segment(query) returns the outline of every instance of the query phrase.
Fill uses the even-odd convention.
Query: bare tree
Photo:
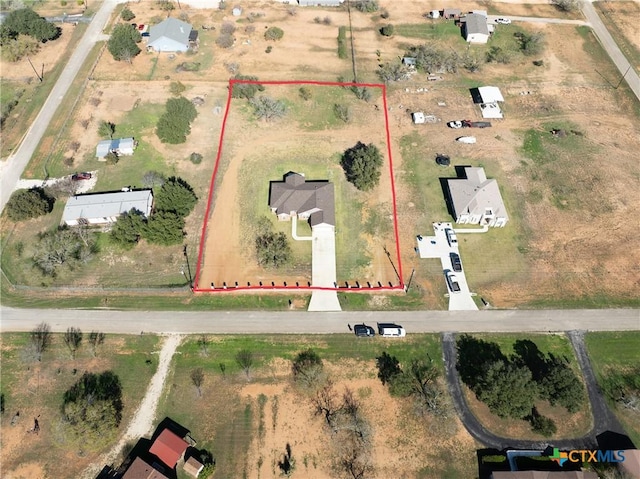
[[[245,373],[248,381],[250,379],[250,371],[253,365],[254,361],[254,356],[252,352],[248,350],[245,349],[238,351],[235,358],[238,365],[242,368]]]
[[[201,334],[198,339],[197,343],[200,348],[202,356],[208,356],[208,351],[209,339],[207,335],[205,334]]]
[[[35,352],[37,361],[41,361],[43,353],[47,350],[51,343],[52,338],[49,324],[42,322],[31,331],[30,336],[30,340]]]
[[[77,351],[82,341],[83,335],[80,329],[73,327],[69,327],[64,335],[64,340],[65,344],[70,351],[71,359],[75,359]]]
[[[204,381],[204,373],[203,368],[199,367],[192,370],[190,376],[192,382],[197,389],[199,398],[202,396],[201,387]]]
[[[339,401],[338,396],[334,388],[334,384],[332,380],[328,379],[322,388],[319,389],[311,399],[315,415],[323,415],[327,424],[335,433],[336,425],[336,419],[341,410],[342,406]]]
[[[105,339],[105,334],[101,332],[96,331],[92,331],[89,335],[89,343],[91,347],[92,356],[97,357],[97,347],[103,344]]]
[[[268,121],[284,116],[286,112],[286,105],[282,101],[273,99],[272,97],[261,96],[258,98],[249,99],[250,104],[253,106],[256,117]]]

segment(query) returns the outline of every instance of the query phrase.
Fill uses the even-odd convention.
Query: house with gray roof
[[[294,216],[302,220],[308,220],[312,228],[319,225],[326,225],[335,226],[335,216],[334,185],[326,180],[317,181],[307,181],[302,173],[289,172],[283,176],[285,181],[271,182],[270,186],[269,203],[272,212],[276,214],[281,221],[288,221]]]
[[[122,214],[134,209],[138,210],[147,218],[151,213],[153,202],[153,195],[151,189],[124,191],[105,193],[78,195],[69,198],[63,212],[62,220],[67,226],[88,225],[100,226],[115,223]]]
[[[186,52],[193,43],[197,41],[197,31],[193,30],[192,25],[186,22],[170,17],[158,24],[151,27],[147,45],[147,49],[159,52]]]
[[[477,13],[470,13],[465,16],[463,24],[465,38],[468,43],[487,43],[490,33],[487,21],[487,16]]]
[[[450,206],[455,218],[456,223],[463,224],[478,224],[493,227],[504,227],[509,219],[496,179],[487,179],[484,169],[480,167],[464,167],[464,177],[447,179]]]
[[[125,138],[105,140],[99,142],[96,148],[96,156],[98,160],[104,160],[107,155],[112,152],[119,156],[132,156],[137,145],[137,143],[133,137],[129,138]]]

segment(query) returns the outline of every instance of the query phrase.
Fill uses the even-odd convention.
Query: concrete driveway
[[[454,272],[458,281],[460,288],[460,292],[452,293],[450,290],[446,275],[449,271],[453,272],[453,268],[450,255],[452,252],[459,255],[459,251],[457,243],[449,245],[446,234],[446,228],[454,229],[452,223],[433,223],[434,236],[425,237],[421,236],[418,237],[418,252],[421,258],[439,258],[441,262],[443,274],[443,280],[447,285],[447,289],[449,292],[449,305],[448,309],[451,311],[458,310],[477,310],[479,309],[474,301],[465,276],[464,271],[458,272]]]
[[[312,228],[312,286],[316,287],[331,288],[336,288],[336,259],[335,236],[335,227],[328,225],[317,225]],[[341,311],[340,304],[335,290],[314,290],[308,308],[309,311]]]

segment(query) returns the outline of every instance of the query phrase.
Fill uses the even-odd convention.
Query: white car
[[[460,286],[457,277],[454,273],[450,272],[446,272],[446,276],[450,292],[453,293],[460,293]]]
[[[448,243],[452,247],[456,245],[457,245],[457,236],[453,229],[449,228],[448,227],[445,231]]]
[[[498,24],[508,25],[511,24],[511,20],[507,18],[501,17],[495,19],[495,23]]]
[[[464,136],[456,138],[457,143],[458,142],[468,144],[475,144],[476,142],[476,137],[472,136]]]

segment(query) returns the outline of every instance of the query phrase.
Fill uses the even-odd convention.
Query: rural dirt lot
[[[415,256],[415,238],[432,221],[449,220],[437,177],[453,177],[453,170],[433,170],[433,157],[440,152],[451,155],[453,165],[483,165],[489,177],[498,179],[511,220],[507,228],[484,235],[465,235],[461,243],[461,253],[471,287],[495,306],[506,307],[548,303],[576,305],[585,300],[603,304],[629,302],[640,283],[640,242],[631,210],[638,200],[637,185],[639,170],[635,156],[638,134],[638,106],[624,87],[613,89],[620,77],[599,54],[592,37],[570,25],[521,24],[504,28],[503,40],[513,28],[543,32],[546,45],[542,67],[531,64],[539,57],[514,56],[510,64],[485,63],[477,73],[443,74],[443,81],[427,82],[423,74],[388,86],[388,109],[397,198],[401,253],[405,283],[413,267],[423,307],[442,307],[445,289],[440,271]],[[185,84],[187,98],[202,97],[205,101],[185,145],[162,145],[153,133],[153,123],[144,126],[142,139],[165,164],[164,171],[188,178],[201,200],[207,197],[231,69],[264,80],[332,80],[353,78],[351,60],[337,58],[337,26],[350,23],[343,10],[297,8],[295,16],[288,13],[289,6],[262,2],[247,2],[241,17],[233,17],[230,11],[184,9],[174,15],[185,14],[201,34],[198,53],[173,55],[140,53],[130,64],[114,62],[108,52],[103,54],[57,147],[60,158],[72,156],[72,146],[78,148],[68,172],[99,167],[92,156],[98,137],[96,132],[98,121],[128,122],[135,117],[137,108],[165,103],[170,82],[178,80]],[[357,72],[359,82],[379,82],[375,73],[379,62],[388,62],[403,54],[407,46],[423,44],[424,38],[382,37],[376,29],[385,23],[435,26],[422,16],[432,4],[380,2],[390,12],[388,21],[376,14],[352,13]],[[324,142],[331,154],[363,138],[369,131],[363,123],[324,132],[286,123],[286,129],[250,123],[232,126],[224,141],[236,141],[253,159],[271,142],[283,151],[298,148],[305,142],[320,150]],[[202,283],[225,281],[231,270],[239,282],[271,277],[278,280],[307,281],[310,276],[309,261],[301,252],[299,264],[282,277],[260,270],[243,249],[246,243],[216,242],[218,249],[206,247],[205,262],[220,266],[203,272]],[[473,106],[467,88],[483,84],[500,86],[504,96],[505,120],[496,120],[491,129],[472,131],[478,139],[476,146],[454,143],[457,134],[445,126],[447,120],[463,118],[479,119],[479,110]],[[337,253],[359,277],[395,280],[395,274],[383,248],[393,252],[387,224],[379,237],[360,232],[358,237],[365,242],[366,263],[347,250]],[[225,232],[242,238],[241,221],[233,212],[243,190],[241,164],[227,158],[214,208],[212,224],[224,224]],[[495,13],[510,15],[561,16],[550,6],[494,3]],[[202,200],[187,222],[187,239],[196,249],[206,208]],[[130,5],[140,24],[163,17],[152,2]],[[214,43],[224,21],[236,24],[234,47],[223,50]],[[360,217],[366,222],[368,206],[378,205],[384,219],[390,211],[389,197],[365,200]],[[408,112],[416,110],[436,115],[441,121],[435,124],[412,125]],[[284,29],[284,39],[267,43],[261,32],[274,25]],[[183,160],[193,151],[205,152],[205,160],[199,166]],[[200,72],[175,71],[182,62],[199,64]],[[414,184],[419,172],[432,179],[429,188]],[[63,44],[54,43],[39,54],[54,57]],[[568,131],[566,139],[550,135],[552,127]],[[17,237],[28,231],[28,224],[15,227]],[[462,39],[447,36],[446,42],[459,46]],[[109,173],[99,171],[98,189]],[[96,272],[91,284],[100,283],[101,272]],[[410,155],[421,158],[422,164],[408,161]],[[40,169],[31,170],[26,174],[38,177]],[[484,56],[481,46],[469,50]],[[242,138],[249,124],[251,137]],[[327,24],[313,20],[328,17]],[[42,150],[52,145],[44,139]],[[80,123],[90,119],[86,130]],[[227,151],[240,152],[237,145]]]

